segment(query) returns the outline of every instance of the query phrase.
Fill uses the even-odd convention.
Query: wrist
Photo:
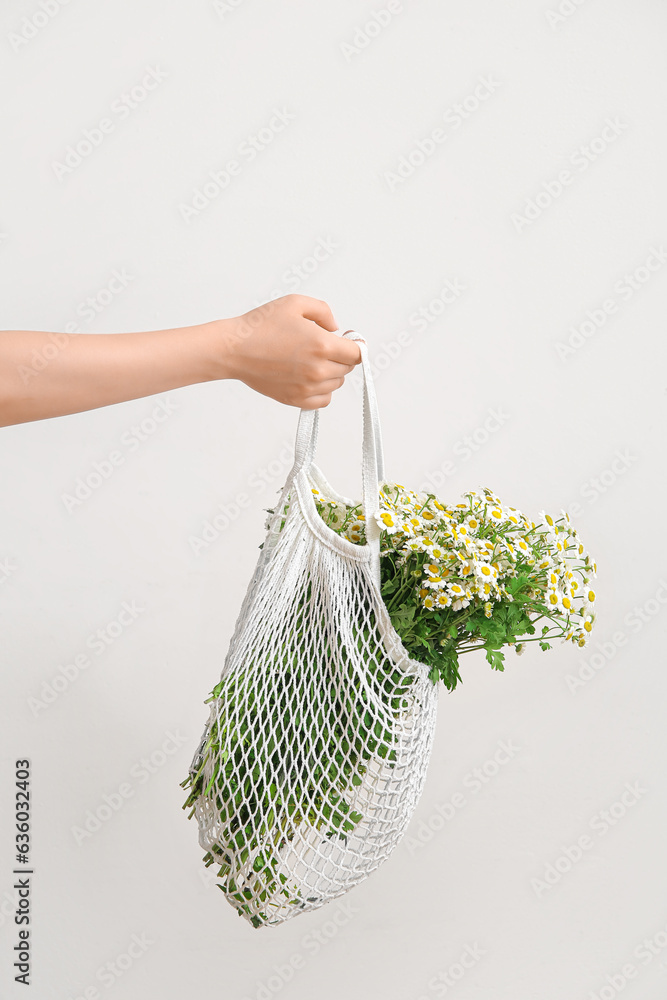
[[[236,378],[234,363],[234,343],[238,338],[235,334],[237,318],[230,319],[219,319],[203,324],[198,328],[201,332],[202,358],[202,363],[206,381]]]

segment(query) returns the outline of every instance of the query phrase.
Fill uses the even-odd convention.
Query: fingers
[[[313,321],[326,330],[333,332],[339,328],[334,318],[331,310],[328,304],[322,300],[318,300],[313,298],[301,296],[300,311],[302,316]]]
[[[319,362],[317,369],[317,377],[319,381],[324,381],[330,379],[343,378],[353,370],[355,366],[353,365],[330,361]]]
[[[344,377],[335,377],[335,378],[324,380],[317,386],[317,390],[318,394],[329,394],[333,392],[344,384]]]
[[[349,370],[361,362],[361,351],[357,342],[349,340],[335,335],[331,340],[327,355],[328,360],[340,363],[347,366],[351,366]]]
[[[331,400],[331,393],[308,397],[300,404],[300,408],[308,410],[324,408],[330,404]]]

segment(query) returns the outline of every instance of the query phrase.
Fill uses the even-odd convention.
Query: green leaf
[[[504,654],[497,650],[488,646],[485,646],[486,650],[486,658],[492,667],[492,668],[500,671],[504,671]]]

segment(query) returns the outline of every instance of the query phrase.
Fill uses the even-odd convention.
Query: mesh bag
[[[375,517],[384,473],[380,427],[366,344],[352,331],[345,335],[360,342],[364,383],[363,498],[367,543],[359,546],[336,534],[318,515],[312,491],[314,487],[335,500],[353,503],[335,492],[313,461],[320,412],[300,411],[294,463],[268,525],[268,532],[236,624],[220,680],[212,692],[210,716],[185,782],[207,864],[218,864],[217,883],[230,903],[255,927],[278,924],[295,915],[315,909],[357,885],[385,861],[403,836],[423,788],[435,729],[438,690],[424,665],[410,657],[393,627],[380,593],[380,530]]]

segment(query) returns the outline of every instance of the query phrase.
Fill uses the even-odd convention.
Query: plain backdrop
[[[180,788],[209,711],[203,702],[217,680],[271,506],[289,468],[298,413],[235,382],[218,382],[1,431],[0,994],[10,999],[27,994],[14,980],[14,761],[32,760],[32,996],[35,1000],[216,998],[540,1000],[663,998],[667,989],[665,728],[667,584],[665,532],[665,318],[667,258],[665,5],[657,0],[434,0],[316,4],[298,0],[5,2],[0,12],[1,98],[0,221],[1,327],[95,333],[184,326],[238,313],[292,290],[327,299],[341,328],[364,334],[374,363],[389,477],[456,502],[464,490],[488,486],[529,516],[566,509],[597,562],[598,619],[589,646],[508,652],[505,673],[492,672],[481,653],[465,657],[460,689],[441,692],[437,736],[424,792],[405,839],[384,866],[340,901],[275,928],[252,930],[210,882]],[[341,492],[356,495],[360,487],[361,394],[352,376],[322,414],[318,462]]]

